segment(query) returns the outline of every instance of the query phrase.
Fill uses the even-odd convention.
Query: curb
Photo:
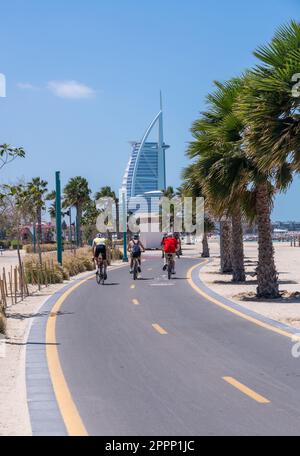
[[[286,336],[291,338],[297,334],[297,336],[300,332],[300,328],[295,328],[291,326],[272,319],[265,316],[257,312],[253,311],[222,296],[215,292],[203,282],[200,276],[200,271],[207,265],[213,261],[211,259],[206,262],[198,265],[192,272],[191,276],[192,280],[203,292],[214,300],[218,301],[222,305],[226,306],[233,311],[239,312],[245,316],[257,320],[266,325],[273,327],[276,333],[276,329],[288,333]]]

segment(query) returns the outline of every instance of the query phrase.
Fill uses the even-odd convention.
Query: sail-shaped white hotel
[[[165,151],[169,146],[164,143],[163,132],[163,118],[162,101],[160,101],[160,110],[148,127],[141,141],[132,143],[132,151],[125,172],[122,183],[122,192],[126,192],[127,202],[134,197],[144,197],[148,202],[153,196],[157,198],[166,187],[166,178]],[[158,126],[158,138],[157,142],[149,142],[148,139],[151,132]]]

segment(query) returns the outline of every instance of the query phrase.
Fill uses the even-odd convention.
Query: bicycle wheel
[[[138,274],[138,267],[137,260],[134,261],[133,277],[134,280],[137,280]]]
[[[172,268],[173,266],[172,261],[170,258],[168,261],[168,279],[171,280],[172,276]]]
[[[102,273],[102,285],[106,284],[105,283],[105,280],[107,280],[107,267],[104,265]]]
[[[99,268],[96,273],[96,281],[98,285],[101,283],[101,274],[99,270]]]
[[[104,266],[100,265],[99,264],[96,276],[96,280],[99,286],[102,283],[103,279],[103,267]]]

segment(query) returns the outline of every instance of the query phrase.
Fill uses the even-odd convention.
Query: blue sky
[[[240,73],[255,62],[252,52],[257,46],[270,40],[276,27],[292,19],[299,19],[299,0],[253,0],[249,2],[234,0],[221,1],[180,0],[84,0],[1,0],[0,56],[0,73],[5,74],[7,81],[7,98],[0,98],[0,141],[24,146],[27,152],[26,160],[19,160],[3,169],[0,175],[0,181],[14,181],[21,176],[27,179],[39,175],[49,181],[49,187],[53,187],[55,170],[61,170],[63,184],[72,176],[81,175],[87,178],[93,191],[106,184],[118,189],[130,152],[128,141],[139,139],[159,108],[159,89],[163,90],[165,119],[165,139],[171,146],[167,154],[167,183],[177,187],[180,182],[180,172],[187,162],[185,152],[190,136],[189,129],[192,122],[205,107],[205,95],[211,90],[213,79],[224,80]],[[298,178],[285,196],[277,197],[272,219],[300,219],[298,214],[300,183]]]

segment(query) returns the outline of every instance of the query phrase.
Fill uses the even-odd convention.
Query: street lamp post
[[[57,259],[58,263],[62,265],[62,226],[61,219],[62,221],[61,212],[61,189],[60,176],[60,172],[56,172],[56,231],[57,253]]]
[[[123,262],[128,262],[127,249],[127,222],[126,209],[125,192],[122,192],[122,202],[123,220]]]

